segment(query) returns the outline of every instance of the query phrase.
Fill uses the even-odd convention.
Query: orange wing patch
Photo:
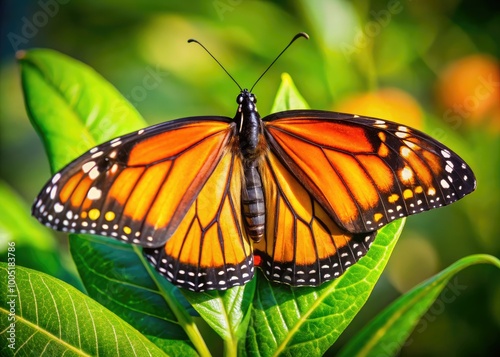
[[[190,207],[178,228],[163,248],[144,249],[145,253],[161,274],[178,285],[194,291],[201,291],[214,289],[223,290],[238,285],[242,285],[252,279],[254,271],[252,250],[249,241],[245,236],[241,214],[241,184],[242,180],[240,159],[228,152],[222,159]]]
[[[256,260],[261,262],[261,268],[269,279],[294,286],[316,286],[340,276],[348,267],[358,261],[367,251],[376,234],[372,232],[361,234],[352,234],[339,228],[315,199],[278,159],[274,154],[270,153],[261,170],[264,184],[266,188],[266,234],[264,239],[254,245]]]

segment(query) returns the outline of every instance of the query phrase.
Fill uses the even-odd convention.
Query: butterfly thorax
[[[265,225],[265,203],[261,177],[258,166],[263,152],[261,142],[263,140],[262,129],[262,123],[256,107],[256,97],[246,89],[237,96],[238,110],[234,119],[237,124],[239,135],[239,144],[242,160],[243,158],[244,184],[242,187],[242,200],[243,214],[245,221],[246,232],[251,239],[257,242],[263,238]]]

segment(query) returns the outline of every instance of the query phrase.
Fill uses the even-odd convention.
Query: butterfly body
[[[265,219],[266,213],[264,192],[259,167],[266,152],[267,148],[263,134],[262,122],[256,106],[256,97],[245,89],[237,96],[238,110],[234,119],[238,123],[239,133],[239,149],[242,159],[243,174],[242,201],[243,215],[245,218],[245,226],[247,234],[253,241],[258,242],[263,238],[265,229]]]
[[[49,227],[67,232],[96,234],[143,246],[145,255],[161,274],[178,286],[197,291],[216,289],[221,290],[244,284],[253,278],[255,265],[260,267],[269,280],[296,286],[316,286],[339,276],[367,252],[379,228],[396,219],[452,203],[476,189],[474,174],[461,158],[439,142],[414,129],[384,120],[347,114],[312,110],[294,110],[272,114],[261,119],[253,93],[243,89],[237,98],[238,109],[234,118],[212,116],[185,118],[152,126],[99,145],[73,161],[50,180],[35,201],[32,214]]]

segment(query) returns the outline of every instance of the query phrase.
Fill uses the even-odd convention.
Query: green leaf
[[[43,141],[47,151],[53,172],[60,168],[94,145],[145,126],[144,121],[131,105],[123,98],[119,92],[88,66],[57,52],[49,50],[33,50],[19,54],[26,105],[31,120]],[[201,355],[209,355],[208,350],[196,326],[177,299],[180,295],[164,283],[164,278],[159,276],[149,264],[145,263],[139,248],[131,246],[118,247],[118,243],[110,239],[100,240],[88,235],[72,235],[70,241],[72,254],[84,284],[91,296],[107,306],[139,329],[146,329],[143,331],[162,347],[175,345],[178,349],[180,343],[166,340],[179,335],[178,326],[182,327]],[[158,294],[166,303],[170,309],[156,311],[152,317],[145,301],[153,300],[158,304]],[[134,286],[134,276],[129,274],[128,269],[132,269],[134,274],[145,277],[149,275],[149,280]],[[181,351],[192,355],[192,347],[182,340]],[[170,335],[161,329],[166,322],[169,328],[171,323],[177,324]],[[130,299],[128,294],[140,296],[143,300],[134,301]],[[154,325],[145,327],[148,320],[155,320]],[[143,288],[150,285],[149,295]],[[144,309],[136,309],[141,302]],[[175,316],[176,321],[172,321],[172,312]],[[162,315],[163,319],[157,319],[158,315]],[[108,269],[103,273],[102,267]]]
[[[302,96],[297,89],[291,77],[288,73],[283,73],[281,77],[282,81],[277,93],[274,103],[271,110],[271,113],[294,109],[309,109],[310,107]]]
[[[450,290],[456,297],[460,292],[460,287],[450,281],[458,272],[472,265],[479,264],[492,264],[500,269],[500,260],[492,256],[486,255],[472,255],[461,259],[436,275],[420,284],[394,302],[374,319],[343,348],[338,356],[394,356],[398,352],[421,318],[447,286]]]
[[[107,238],[88,235],[70,235],[70,249],[85,287],[90,297],[105,306],[152,340],[165,351],[170,354],[188,356],[197,355],[185,331],[193,328],[194,323],[186,311],[189,305],[175,287],[154,271],[153,267],[148,263],[141,253],[140,248]],[[195,339],[200,337],[193,332]]]
[[[365,303],[385,267],[404,225],[404,219],[395,221],[381,229],[367,254],[351,267],[340,277],[317,288],[293,288],[282,285],[271,284],[260,273],[253,304],[253,308],[246,342],[247,354],[254,356],[266,356],[289,355],[293,356],[312,355],[321,355],[333,344],[359,311]]]
[[[20,66],[26,108],[31,121],[44,143],[51,164],[52,172],[56,172],[69,162],[97,144],[145,126],[144,120],[131,104],[110,84],[91,68],[82,63],[55,51],[43,49],[20,51],[17,55]]]
[[[245,337],[248,324],[250,311],[255,288],[255,279],[245,285],[232,288],[225,291],[217,291],[215,290],[197,293],[186,290],[182,290],[183,293],[200,315],[217,333],[224,340],[225,348],[225,356],[236,356],[240,339]]]
[[[152,356],[165,356],[160,349],[123,320],[71,286],[48,275],[18,266],[11,270],[6,263],[0,263],[1,278],[0,285],[1,301],[7,302],[0,307],[0,317],[2,329],[0,333],[1,344],[0,355],[5,356],[23,355],[30,356],[63,356],[131,355]],[[15,313],[15,321],[11,320],[10,312]],[[15,349],[8,347],[13,342]],[[7,281],[7,276],[14,278]]]

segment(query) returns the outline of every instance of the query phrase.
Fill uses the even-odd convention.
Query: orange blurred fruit
[[[482,54],[477,54],[462,58],[448,65],[440,74],[436,87],[436,96],[439,104],[443,111],[443,120],[454,125],[458,128],[464,123],[473,126],[475,126],[488,120],[491,128],[495,128],[500,131],[500,126],[497,122],[500,115],[500,68],[498,60],[490,56]]]
[[[335,106],[334,110],[366,116],[374,117],[393,121],[413,127],[418,129],[422,129],[422,111],[416,100],[409,94],[399,89],[393,88],[385,88],[374,92],[357,94],[346,98],[340,102]]]

